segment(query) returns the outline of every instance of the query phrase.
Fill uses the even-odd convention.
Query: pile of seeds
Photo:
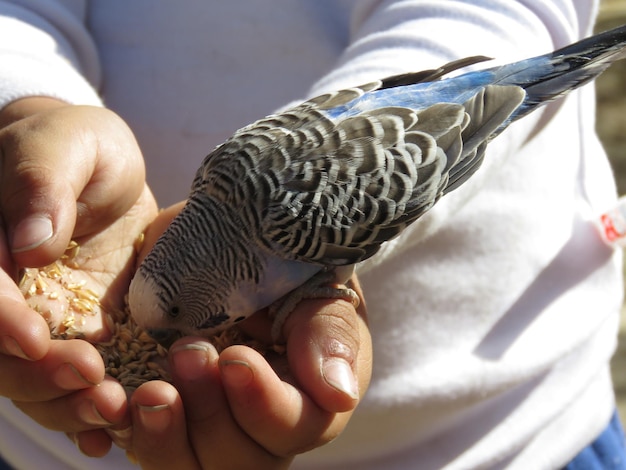
[[[59,339],[86,338],[83,329],[89,318],[101,315],[103,323],[111,334],[107,341],[93,342],[104,361],[107,374],[119,380],[124,387],[131,390],[136,388],[144,382],[157,379],[171,381],[170,375],[167,371],[167,349],[158,343],[133,321],[125,301],[125,309],[103,309],[98,295],[92,290],[88,288],[85,281],[75,282],[72,277],[72,271],[81,268],[76,259],[80,246],[74,240],[60,259],[42,268],[25,268],[20,281],[20,288],[30,307],[41,314],[49,324],[52,338]],[[259,344],[246,339],[235,327],[223,332],[211,340],[219,352],[232,344],[246,344],[260,350]],[[49,307],[52,302],[54,311]],[[60,320],[57,314],[61,311]]]
[[[127,389],[135,389],[146,381],[158,379],[171,382],[171,378],[166,369],[167,349],[158,343],[141,328],[135,324],[127,309],[110,312],[103,312],[104,318],[108,328],[111,333],[110,341],[94,343],[96,348],[100,353],[104,361],[106,373],[115,378]]]
[[[81,337],[87,316],[95,316],[100,307],[98,294],[86,287],[86,281],[75,282],[72,278],[70,270],[78,268],[75,259],[79,251],[78,243],[72,241],[60,259],[49,265],[38,269],[25,268],[19,284],[21,290],[25,298],[33,309],[41,314],[50,325],[53,338],[64,338],[62,339]],[[47,301],[55,301],[59,303],[55,307],[62,312],[62,319],[53,319],[53,311],[45,307]]]

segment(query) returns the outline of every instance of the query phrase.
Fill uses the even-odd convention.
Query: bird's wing
[[[259,228],[255,238],[276,254],[285,258],[331,265],[344,265],[361,261],[375,254],[382,243],[396,236],[409,224],[429,210],[443,194],[461,185],[480,165],[486,145],[492,132],[508,119],[524,98],[524,90],[515,86],[480,86],[474,95],[464,103],[438,103],[415,109],[405,106],[375,107],[356,113],[352,109],[346,118],[333,115],[334,110],[381,88],[382,80],[360,87],[323,95],[283,113],[262,119],[238,132],[209,156],[194,182],[195,186],[232,206],[242,218],[242,226]]]

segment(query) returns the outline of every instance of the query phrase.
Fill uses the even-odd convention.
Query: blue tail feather
[[[421,81],[430,76],[424,72],[413,74],[419,83],[406,85],[412,74],[401,75],[401,81],[393,77],[383,80],[381,88],[364,94],[348,103],[327,111],[328,116],[332,118],[343,118],[374,109],[389,106],[402,106],[418,110],[443,102],[463,104],[489,84],[519,86],[526,91],[527,97],[511,117],[509,122],[520,118],[527,114],[537,106],[553,100],[582,85],[595,78],[613,62],[626,56],[626,25],[582,40],[548,54],[501,66],[471,72],[451,78],[439,79],[442,74],[433,74],[435,81]],[[448,72],[459,67],[453,65]]]
[[[496,77],[495,83],[503,85],[517,85],[523,87],[527,93],[527,97],[522,105],[516,112],[513,119],[521,118],[537,106],[553,100],[576,88],[581,86],[592,80],[604,71],[612,62],[626,57],[626,25],[621,27],[590,37],[545,55],[492,69],[495,73]]]

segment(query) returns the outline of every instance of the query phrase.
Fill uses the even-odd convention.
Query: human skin
[[[0,394],[11,398],[22,411],[44,426],[67,433],[87,456],[105,456],[113,442],[132,451],[144,468],[162,468],[168,462],[188,462],[191,468],[210,468],[217,460],[227,467],[252,463],[258,468],[281,468],[287,466],[295,454],[326,443],[342,430],[369,383],[371,371],[371,342],[365,319],[364,301],[357,311],[344,300],[312,300],[302,302],[284,325],[287,355],[276,357],[272,364],[252,350],[238,345],[218,354],[202,338],[184,338],[173,346],[170,364],[175,384],[156,381],[141,386],[129,399],[120,384],[104,374],[104,366],[97,350],[84,340],[51,340],[46,322],[27,305],[15,282],[17,268],[46,265],[61,256],[71,239],[79,241],[84,261],[79,273],[98,292],[106,292],[104,304],[120,307],[136,262],[135,240],[145,231],[148,248],[181,207],[176,205],[160,213],[145,181],[143,158],[130,129],[116,114],[103,108],[71,106],[53,99],[36,97],[15,101],[0,111],[0,205],[5,229],[0,232],[0,366]],[[243,326],[259,339],[269,339],[269,322],[261,312]],[[168,426],[157,427],[148,418],[160,420]]]

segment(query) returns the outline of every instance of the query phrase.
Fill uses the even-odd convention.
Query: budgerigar
[[[272,115],[241,129],[204,159],[194,179],[188,201],[138,269],[129,289],[129,306],[135,321],[161,339],[171,332],[208,336],[245,318],[257,311],[292,296],[294,289],[304,285],[307,293],[334,279],[343,283],[351,273],[350,267],[374,255],[384,243],[432,208],[439,198],[465,182],[480,167],[487,144],[513,121],[596,77],[616,59],[625,57],[626,25],[579,42],[552,53],[506,65],[445,78],[450,71],[487,59],[477,56],[447,64],[439,69],[401,75],[354,88],[319,96],[280,114]]]

